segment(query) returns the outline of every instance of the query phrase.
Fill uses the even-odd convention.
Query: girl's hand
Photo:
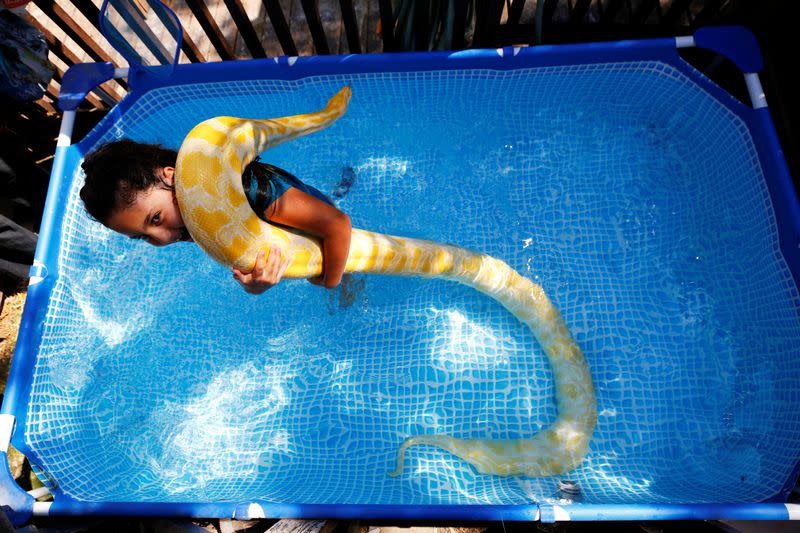
[[[270,250],[269,258],[267,260],[265,251],[259,252],[253,269],[249,273],[244,273],[236,268],[232,268],[234,278],[241,284],[246,292],[256,295],[262,293],[271,288],[279,282],[291,262],[291,258],[282,258],[282,254],[280,249],[276,247]]]
[[[319,286],[323,286],[324,288],[324,283],[325,281],[322,275],[314,277],[308,278],[308,282],[314,285]]]

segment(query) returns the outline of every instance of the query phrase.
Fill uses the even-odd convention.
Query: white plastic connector
[[[50,508],[53,502],[41,502],[35,501],[37,502],[33,502],[33,507],[32,511],[34,516],[48,516],[50,513]]]
[[[41,497],[49,495],[50,493],[49,489],[46,487],[38,487],[40,488],[33,489],[29,491],[26,492],[35,499],[37,499]]]
[[[800,520],[800,504],[785,504],[789,516],[789,520]]]
[[[39,283],[44,280],[47,276],[47,269],[45,264],[35,259],[31,268],[31,273],[28,284],[30,286],[35,285]]]
[[[756,109],[767,107],[767,102],[758,74],[754,73],[744,73],[745,80],[751,100],[753,108]]]
[[[267,517],[263,509],[260,504],[254,503],[250,503],[248,507],[248,512],[247,510],[248,515],[246,519],[249,520],[262,519]]]
[[[695,41],[693,36],[680,36],[675,38],[676,40],[676,48],[690,48],[696,46]]]

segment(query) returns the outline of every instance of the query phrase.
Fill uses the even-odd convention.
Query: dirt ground
[[[0,293],[0,391],[4,391],[7,379],[16,339],[26,295],[25,291],[11,296]]]

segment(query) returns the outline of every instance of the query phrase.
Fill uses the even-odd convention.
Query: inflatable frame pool
[[[757,74],[763,63],[755,39],[744,27],[702,28],[694,36],[623,42],[531,47],[507,47],[493,50],[310,57],[282,57],[269,59],[145,68],[116,69],[110,63],[73,66],[64,78],[60,105],[65,111],[56,151],[41,231],[11,372],[0,416],[0,451],[5,458],[10,442],[36,463],[35,453],[26,446],[24,435],[32,375],[42,337],[42,328],[58,272],[58,261],[67,190],[84,155],[114,122],[108,119],[80,142],[72,144],[71,135],[76,107],[94,86],[113,77],[129,77],[130,94],[108,114],[118,118],[150,90],[167,86],[236,80],[266,79],[296,79],[327,74],[477,69],[509,70],[522,68],[648,61],[661,61],[678,70],[734,111],[746,124],[752,134],[775,211],[782,252],[796,283],[800,280],[800,207]],[[800,519],[800,505],[785,504],[800,471],[798,463],[781,491],[768,501],[712,504],[653,504],[621,505],[536,503],[504,506],[297,504],[244,501],[194,503],[110,502],[83,502],[57,496],[53,502],[35,501],[42,491],[29,494],[15,485],[5,461],[0,474],[0,503],[15,523],[23,523],[34,515],[110,515],[257,518],[319,518],[501,520],[539,520],[546,522],[569,520],[754,519]],[[702,47],[727,57],[743,72],[753,107],[742,105],[682,60],[677,50],[687,47]]]

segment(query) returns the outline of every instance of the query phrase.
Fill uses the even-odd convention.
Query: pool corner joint
[[[116,69],[110,61],[100,63],[79,63],[72,66],[64,73],[58,103],[59,107],[64,111],[75,111],[80,104],[90,91],[99,85],[115,77]]]
[[[750,30],[742,26],[701,27],[691,36],[684,36],[676,37],[676,48],[682,48],[697,47],[709,50],[718,54],[729,60],[743,73],[753,108],[758,109],[768,107],[758,74],[763,69],[764,63],[757,40]]]

